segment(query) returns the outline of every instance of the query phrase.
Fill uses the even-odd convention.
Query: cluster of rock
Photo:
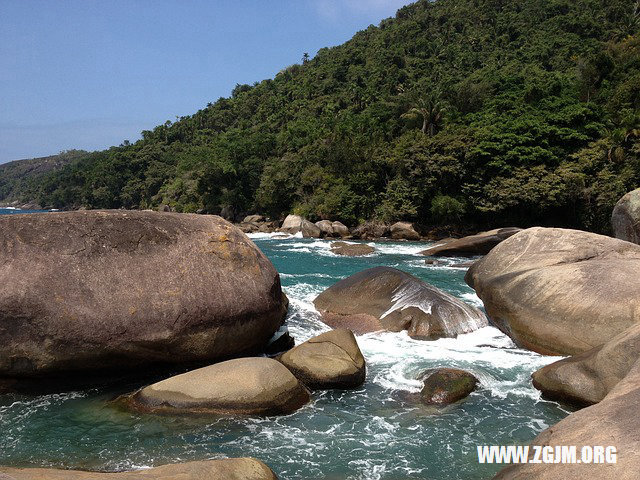
[[[483,258],[470,267],[465,278],[482,300],[492,322],[521,346],[544,354],[573,355],[542,368],[533,374],[533,384],[547,397],[580,405],[590,405],[544,431],[531,444],[549,446],[578,445],[578,456],[582,446],[613,445],[617,448],[617,464],[517,464],[504,469],[494,478],[505,479],[529,479],[636,478],[640,462],[640,438],[637,434],[640,423],[635,411],[640,395],[640,286],[637,280],[640,269],[640,246],[624,240],[633,240],[631,219],[622,230],[615,228],[634,216],[632,192],[619,203],[613,216],[614,230],[623,240],[581,231],[552,228],[532,228],[519,232],[497,245]]]
[[[356,388],[364,383],[366,374],[365,360],[351,331],[342,329],[330,331],[315,337],[291,349],[276,359],[264,357],[246,357],[225,361],[169,378],[145,387],[121,400],[127,407],[145,412],[160,413],[280,415],[291,413],[310,401],[310,390],[339,389]]]

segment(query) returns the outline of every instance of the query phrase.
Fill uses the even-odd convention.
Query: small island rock
[[[364,381],[366,374],[365,360],[352,332],[346,329],[336,329],[314,337],[288,351],[281,356],[279,360],[298,378],[308,387],[312,389],[342,389],[359,387]]]

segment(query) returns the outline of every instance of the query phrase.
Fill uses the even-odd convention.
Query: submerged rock
[[[282,355],[279,360],[298,378],[308,387],[312,389],[354,388],[359,386],[364,382],[366,374],[365,360],[351,331],[344,329],[336,329],[317,336],[295,347]]]
[[[466,256],[485,255],[493,248],[504,240],[521,231],[521,228],[509,227],[479,233],[475,235],[465,237],[458,239],[449,239],[439,242],[440,244],[419,253],[424,255],[443,256]]]
[[[640,246],[627,242],[596,234],[574,230],[536,227],[522,231],[496,246],[489,254],[472,265],[464,278],[483,301],[489,316],[496,325],[522,347],[545,354],[574,355],[599,346],[640,321],[640,284],[637,280],[640,269]]]
[[[640,188],[627,193],[617,203],[614,208],[611,221],[614,234],[616,238],[638,244],[640,244]]]
[[[136,480],[140,479],[159,480],[277,480],[276,476],[270,468],[262,462],[253,458],[229,458],[227,459],[207,460],[165,465],[149,469],[111,473],[90,472],[75,470],[64,470],[44,468],[16,468],[0,467],[0,480]]]
[[[348,328],[357,334],[381,330],[398,331],[407,330],[410,336],[417,339],[434,339],[442,337],[454,337],[462,333],[467,333],[487,325],[487,319],[481,311],[432,286],[409,274],[391,267],[375,267],[357,273],[338,282],[320,294],[313,302],[320,312],[324,322],[335,328]]]
[[[390,229],[391,237],[395,239],[416,240],[420,240],[420,235],[415,229],[412,223],[406,222],[398,222],[391,225]]]
[[[452,368],[437,368],[426,371],[420,378],[424,385],[420,393],[421,402],[428,405],[447,405],[460,400],[468,396],[476,387],[478,380],[475,376],[470,373],[460,369]]]
[[[375,252],[375,248],[365,244],[354,243],[350,243],[339,241],[337,242],[331,242],[330,247],[331,252],[338,255],[349,256],[359,256],[368,255]]]
[[[59,372],[116,369],[142,369],[151,364],[171,364],[208,361],[261,349],[282,323],[289,303],[281,290],[279,275],[271,263],[245,235],[220,217],[190,214],[120,211],[85,211],[75,212],[0,216],[0,316],[0,375],[20,377]]]
[[[232,414],[274,415],[291,413],[307,403],[310,399],[308,391],[284,365],[273,359],[262,357],[249,357],[230,360],[175,376],[146,387],[129,397],[127,403],[134,409],[153,412],[182,413]]]
[[[628,330],[618,335],[605,344],[578,355],[557,361],[538,370],[532,375],[534,386],[543,392],[547,397],[579,404],[593,404],[602,400],[627,374],[640,357],[640,323],[633,326]]]
[[[554,480],[558,479],[569,480],[595,479],[602,480],[637,480],[640,469],[640,416],[637,409],[640,404],[640,362],[636,362],[632,369],[623,380],[619,382],[601,402],[573,413],[561,421],[545,430],[534,439],[531,445],[555,447],[560,446],[576,446],[576,459],[581,460],[581,453],[584,446],[592,450],[594,462],[570,463],[528,463],[513,465],[503,469],[493,478],[497,480]],[[612,445],[615,449],[615,463],[604,463],[607,458],[605,447]],[[535,455],[534,448],[529,448],[529,460]]]

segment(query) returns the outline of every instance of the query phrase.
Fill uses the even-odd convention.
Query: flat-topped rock
[[[391,267],[375,267],[357,273],[338,282],[320,294],[313,302],[321,314],[324,322],[335,328],[347,328],[358,334],[382,330],[397,331],[407,330],[411,337],[425,340],[443,337],[454,337],[462,333],[467,333],[487,325],[487,319],[481,311],[434,287],[409,274]]]
[[[365,360],[351,331],[344,329],[336,329],[314,337],[286,352],[279,359],[289,370],[307,386],[312,389],[353,388],[360,386],[364,382],[366,374]]]
[[[419,253],[424,255],[441,256],[467,256],[484,255],[497,245],[514,234],[518,233],[522,229],[514,227],[496,229],[457,239],[447,239],[439,242],[440,244]]]
[[[522,231],[502,242],[483,258],[473,264],[464,278],[482,300],[489,316],[498,327],[522,347],[545,354],[574,355],[603,344],[640,321],[640,283],[637,276],[640,271],[640,246],[627,242],[596,234],[574,230],[536,227]]]
[[[278,272],[252,241],[238,229],[218,216],[114,210],[0,216],[0,350],[0,376],[24,377],[59,372],[113,369],[143,369],[152,364],[170,364],[211,361],[261,349],[283,322],[288,303],[281,289]]]
[[[375,252],[375,248],[369,245],[364,244],[360,243],[350,243],[339,241],[330,243],[330,251],[335,254],[345,256],[362,256],[371,254]]]
[[[111,473],[90,472],[75,470],[66,470],[43,468],[18,468],[0,467],[0,480],[140,480],[277,480],[276,476],[270,468],[260,461],[253,458],[230,458],[213,460],[187,462],[185,463],[165,465],[149,469]]]
[[[309,401],[309,393],[293,374],[280,362],[266,357],[248,357],[226,361],[169,378],[144,388],[129,397],[127,402],[132,408],[150,412],[185,413],[230,414],[274,415],[291,413]]]

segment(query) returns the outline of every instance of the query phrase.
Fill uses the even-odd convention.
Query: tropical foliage
[[[142,133],[142,140],[86,156],[38,180],[37,201],[61,208],[149,208],[164,203],[184,212],[259,212],[278,217],[293,210],[314,219],[331,218],[350,224],[376,217],[388,221],[404,219],[425,223],[558,225],[605,231],[613,204],[625,192],[640,185],[640,6],[636,0],[423,0],[399,10],[396,16],[360,32],[342,46],[321,49],[313,58],[303,54],[301,63],[283,69],[276,77],[251,85],[236,85],[229,98],[221,98],[192,115]]]

